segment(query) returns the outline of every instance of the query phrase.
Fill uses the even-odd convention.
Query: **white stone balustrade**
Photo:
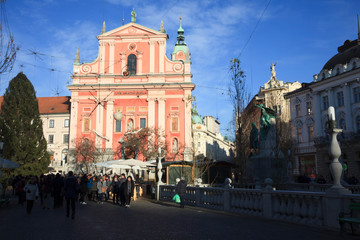
[[[267,189],[250,189],[236,188],[232,189],[226,188],[187,187],[186,195],[184,200],[186,205],[194,206],[224,211],[228,212],[241,213],[273,219],[281,220],[298,224],[332,227],[338,228],[339,226],[333,214],[329,214],[333,209],[332,201],[336,200],[341,203],[337,211],[342,211],[347,210],[351,201],[360,202],[360,194],[348,194],[335,196],[333,195],[328,195],[324,192],[289,191],[281,190],[274,191]],[[160,200],[165,201],[172,201],[172,198],[175,194],[175,186],[163,185],[160,188]]]

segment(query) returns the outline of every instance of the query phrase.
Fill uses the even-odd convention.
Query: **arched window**
[[[346,130],[346,123],[344,118],[341,118],[339,121],[339,128],[345,130]]]
[[[353,71],[356,67],[357,66],[355,60],[352,64],[352,69]]]
[[[360,133],[360,116],[359,114],[356,118],[356,128],[358,133]]]
[[[137,59],[136,55],[132,54],[131,53],[128,57],[127,68],[127,72],[128,70],[129,75],[136,75],[136,66],[137,68],[136,63]]]
[[[177,138],[174,138],[172,144],[172,152],[178,152],[178,142]]]

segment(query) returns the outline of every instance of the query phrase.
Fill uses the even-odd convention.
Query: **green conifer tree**
[[[1,139],[4,143],[3,156],[5,158],[19,163],[20,167],[11,172],[7,171],[3,171],[3,173],[28,175],[39,175],[46,172],[50,161],[49,154],[47,151],[47,143],[43,135],[42,121],[40,118],[39,110],[35,90],[32,84],[24,74],[21,71],[16,77],[11,80],[3,98],[3,102],[1,106],[0,117],[0,133]]]

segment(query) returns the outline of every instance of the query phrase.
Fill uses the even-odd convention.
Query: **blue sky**
[[[196,97],[199,114],[203,116],[211,115],[219,119],[222,134],[232,135],[228,132],[232,116],[232,107],[227,95],[227,89],[230,77],[228,71],[231,58],[240,57],[241,65],[247,76],[247,87],[252,94],[256,94],[261,86],[270,79],[270,64],[277,62],[276,70],[278,79],[287,82],[311,82],[313,75],[319,73],[326,62],[337,53],[337,48],[347,39],[357,39],[357,25],[356,14],[360,14],[360,0],[288,0],[284,1],[272,0],[248,44],[246,44],[269,0],[177,0],[150,1],[145,0],[17,0],[6,2],[7,16],[11,31],[20,48],[13,71],[0,76],[0,90],[3,95],[10,80],[21,70],[26,74],[34,86],[38,97],[49,96],[71,96],[66,87],[71,83],[72,66],[78,46],[82,62],[95,60],[98,53],[98,44],[96,36],[100,34],[103,19],[105,19],[108,31],[121,26],[123,15],[126,23],[130,23],[130,14],[133,7],[137,14],[137,23],[153,29],[159,30],[161,19],[170,38],[167,43],[167,55],[172,52],[176,39],[180,14],[182,18],[182,25],[185,31],[185,40],[191,51],[193,80],[197,87],[193,93]]]

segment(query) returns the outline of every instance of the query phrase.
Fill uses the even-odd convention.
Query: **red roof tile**
[[[58,97],[38,97],[39,113],[42,114],[53,114],[66,113],[70,113],[70,97],[68,96],[60,96]],[[0,107],[3,101],[3,96],[0,96]]]

